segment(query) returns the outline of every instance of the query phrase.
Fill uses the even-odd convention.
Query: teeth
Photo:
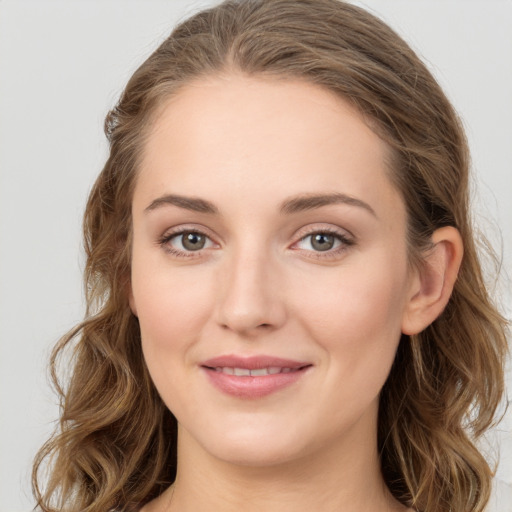
[[[234,375],[237,376],[250,376],[251,374],[251,370],[244,368],[234,368]]]
[[[259,376],[268,375],[269,373],[267,368],[263,368],[261,369],[256,369],[250,370],[251,377],[252,376]]]
[[[220,367],[216,367],[215,371],[230,375],[241,376],[261,376],[272,375],[280,373],[289,373],[296,370],[291,368],[271,367],[251,370],[246,368]]]

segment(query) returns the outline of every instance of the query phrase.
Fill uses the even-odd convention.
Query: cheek
[[[190,279],[190,273],[154,261],[150,262],[145,258],[134,255],[132,266],[132,291],[141,330],[143,348],[149,366],[152,358],[157,360],[163,356],[171,359],[184,351],[196,342],[200,330],[209,317],[211,298],[211,285],[206,275],[195,275],[192,283]]]
[[[370,375],[381,381],[386,377],[393,360],[401,334],[402,317],[406,301],[407,281],[406,262],[383,254],[379,257],[359,261],[354,265],[348,265],[341,267],[324,279],[309,283],[305,283],[309,291],[301,305],[303,324],[330,359],[330,365],[344,375],[354,375],[354,382],[358,382]]]
[[[171,269],[166,265],[153,261],[151,265],[148,259],[134,257],[132,263],[132,289],[140,325],[142,346],[145,361],[153,381],[167,407],[177,414],[195,406],[188,401],[189,381],[189,370],[193,367],[192,354],[204,325],[209,317],[210,303],[209,283],[195,279],[191,284],[189,275],[185,278],[184,273],[175,268]]]

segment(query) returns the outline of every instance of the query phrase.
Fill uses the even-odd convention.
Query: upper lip
[[[311,365],[311,363],[276,357],[263,355],[245,357],[233,355],[225,355],[209,359],[201,363],[202,367],[217,368],[222,367],[243,368],[251,370],[274,367],[297,369]]]

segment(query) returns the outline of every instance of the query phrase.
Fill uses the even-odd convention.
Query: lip
[[[291,385],[300,380],[312,365],[312,363],[263,355],[259,356],[244,357],[233,355],[226,355],[206,360],[200,364],[201,369],[208,377],[212,384],[224,393],[238,398],[253,399],[264,397]],[[225,373],[222,369],[227,368],[232,369],[253,370],[272,369],[272,373],[264,375],[236,375]]]

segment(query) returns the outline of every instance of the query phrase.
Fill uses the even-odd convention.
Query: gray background
[[[56,1],[0,0],[0,423],[0,512],[20,512],[32,509],[29,481],[31,459],[52,428],[59,411],[48,384],[44,367],[52,344],[67,330],[80,320],[84,310],[81,291],[82,257],[80,223],[87,193],[106,156],[106,143],[102,131],[103,118],[117,98],[129,76],[178,21],[212,1],[157,0],[64,0]],[[368,0],[361,2],[397,29],[425,59],[463,117],[472,149],[474,173],[476,221],[504,256],[504,271],[512,276],[512,0]],[[501,456],[491,512],[512,512],[512,413],[510,409],[499,429],[489,436],[489,453]],[[503,278],[498,290],[500,303],[511,317],[510,281]],[[508,389],[512,391],[512,376],[509,370]]]

